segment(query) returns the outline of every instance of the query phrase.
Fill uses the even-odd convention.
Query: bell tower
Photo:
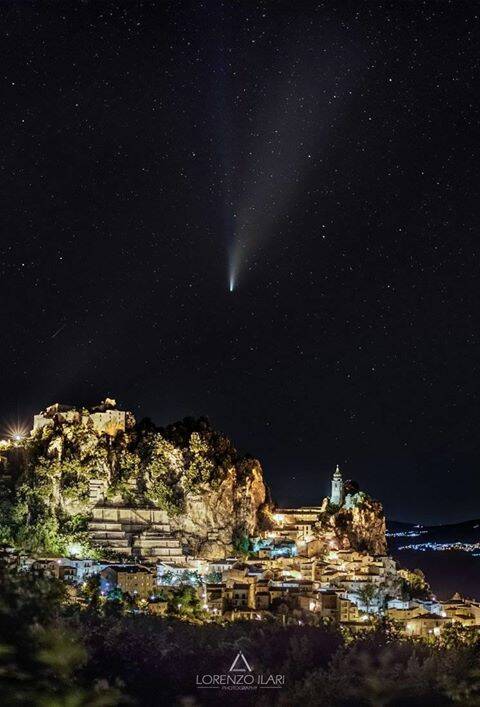
[[[332,480],[332,486],[331,495],[330,499],[331,503],[339,507],[343,505],[344,499],[344,485],[342,475],[337,463],[336,469],[333,475]]]

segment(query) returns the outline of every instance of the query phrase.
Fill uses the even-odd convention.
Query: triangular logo
[[[239,651],[230,668],[228,672],[253,672],[242,652]]]

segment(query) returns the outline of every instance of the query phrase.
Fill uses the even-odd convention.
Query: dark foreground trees
[[[69,621],[64,615],[66,595],[65,586],[58,581],[8,572],[0,566],[0,704],[4,707],[20,705],[29,705],[43,707],[79,706],[104,707],[121,703],[119,690],[110,688],[106,681],[98,681],[95,685],[82,678],[82,671],[88,662],[89,656],[80,636],[76,634]]]
[[[58,707],[96,706],[124,704],[151,705],[249,705],[290,707],[343,706],[441,707],[445,705],[480,706],[480,646],[475,634],[460,628],[451,628],[442,638],[430,643],[400,638],[390,624],[378,625],[375,630],[360,637],[346,637],[333,628],[250,621],[226,625],[109,611],[94,602],[85,607],[69,603],[62,586],[53,581],[1,572],[0,580],[0,704]],[[239,650],[244,654],[254,673],[285,675],[285,684],[280,690],[243,691],[201,690],[196,687],[196,675],[227,674]]]
[[[480,645],[472,635],[431,643],[396,637],[389,626],[381,626],[370,634],[345,641],[341,634],[326,627],[282,625],[277,623],[245,622],[221,626],[213,624],[196,625],[183,621],[142,617],[130,620],[126,617],[122,622],[90,621],[82,622],[82,632],[90,653],[89,674],[96,679],[99,668],[112,682],[115,675],[122,675],[130,692],[142,705],[173,704],[210,704],[214,705],[243,704],[318,707],[390,706],[395,707],[440,707],[449,705],[480,706]],[[280,690],[265,690],[254,693],[227,692],[220,690],[199,690],[195,687],[196,675],[227,673],[238,651],[242,651],[255,673],[285,674],[285,686]]]

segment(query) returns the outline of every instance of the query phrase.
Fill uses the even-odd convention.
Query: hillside
[[[395,541],[395,543],[404,544],[406,538],[410,538],[407,542],[416,543],[421,543],[429,541],[439,543],[453,543],[457,542],[468,543],[473,543],[480,542],[480,519],[473,519],[459,523],[435,525],[430,526],[392,521],[388,521],[388,529],[389,533],[407,533],[410,535],[398,535],[396,539],[392,536],[391,542]],[[402,536],[404,540],[400,542]]]
[[[152,557],[170,556],[197,555],[203,557],[226,557],[240,547],[248,548],[248,537],[275,530],[275,506],[266,487],[260,462],[237,451],[228,437],[214,429],[207,418],[186,418],[162,428],[147,420],[137,423],[132,413],[118,410],[114,400],[108,399],[90,409],[54,404],[35,417],[32,433],[22,440],[6,442],[0,455],[0,540],[36,552],[63,553],[71,542],[82,542],[87,549],[106,547],[127,554]],[[309,521],[312,540],[320,552],[335,547],[379,554],[385,554],[385,524],[382,505],[354,486],[339,506],[324,499]],[[291,509],[292,533],[302,526],[302,508],[298,512],[298,522],[293,519],[297,511]]]
[[[480,520],[474,519],[459,523],[429,526],[424,526],[390,521],[387,525],[388,545],[390,554],[401,564],[411,569],[420,568],[428,577],[433,590],[441,598],[447,598],[457,591],[467,596],[478,597],[480,582]]]
[[[163,509],[175,522],[175,529],[181,531],[197,546],[207,542],[213,530],[220,544],[230,547],[237,537],[253,532],[257,522],[257,513],[267,497],[260,462],[250,457],[239,454],[226,436],[214,430],[206,418],[187,419],[159,429],[148,420],[137,424],[131,415],[122,413],[125,417],[115,422],[112,409],[100,411],[106,418],[106,422],[88,410],[64,409],[53,406],[42,416],[38,416],[31,436],[3,455],[0,529],[3,541],[20,543],[28,547],[60,552],[77,530],[86,528],[86,521],[93,507],[98,505]]]

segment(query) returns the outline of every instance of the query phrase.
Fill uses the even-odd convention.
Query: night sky
[[[110,395],[139,418],[149,416],[160,426],[188,415],[206,415],[243,450],[259,457],[274,497],[282,504],[316,504],[327,492],[335,463],[382,502],[390,519],[441,523],[480,516],[479,263],[479,60],[478,5],[473,2],[214,2],[3,2],[0,9],[1,53],[0,247],[2,424],[25,421],[52,401],[87,405]]]

